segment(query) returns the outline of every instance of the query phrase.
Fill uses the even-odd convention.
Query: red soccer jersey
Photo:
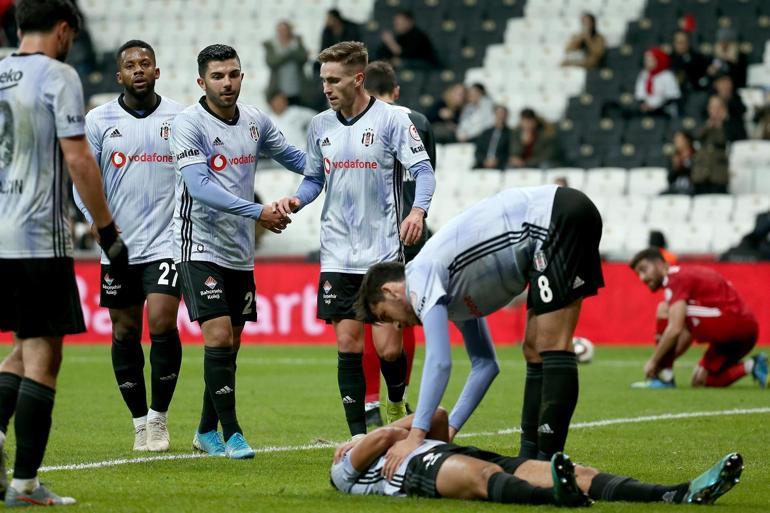
[[[737,293],[732,284],[714,270],[698,266],[685,267],[671,266],[663,283],[665,298],[669,306],[683,299],[687,304],[687,326],[695,338],[703,342],[725,342],[743,340],[756,336],[758,325],[753,314]]]

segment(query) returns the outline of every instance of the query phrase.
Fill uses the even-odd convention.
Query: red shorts
[[[755,345],[756,339],[755,340],[727,343],[711,343],[698,364],[710,374],[718,374],[741,361],[752,349]]]
[[[756,343],[758,335],[758,326],[754,318],[725,313],[718,317],[709,317],[687,316],[687,324],[694,339],[700,342],[708,343],[709,347],[698,364],[710,374],[718,374],[738,362],[750,352]]]

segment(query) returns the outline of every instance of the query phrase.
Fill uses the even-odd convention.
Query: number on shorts
[[[242,314],[247,315],[252,313],[253,297],[253,293],[251,292],[247,292],[244,298],[246,302],[246,304],[242,312]]]
[[[178,279],[178,274],[174,263],[169,264],[168,262],[161,262],[159,265],[159,269],[162,273],[158,280],[158,285],[169,285],[168,275],[172,271],[174,272],[171,284],[172,287],[176,287],[177,277]]]
[[[553,299],[553,293],[550,288],[550,284],[548,279],[546,275],[541,275],[538,279],[538,286],[541,300],[545,303],[550,303]]]

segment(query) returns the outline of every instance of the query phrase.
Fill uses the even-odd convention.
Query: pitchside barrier
[[[318,264],[257,261],[255,268],[258,322],[246,324],[243,335],[243,343],[305,344],[309,343],[330,344],[335,342],[332,328],[316,318],[316,299],[319,270]],[[576,334],[600,344],[651,344],[654,339],[654,320],[656,304],[662,299],[662,291],[652,295],[626,264],[606,262],[603,266],[606,286],[597,296],[585,300]],[[770,344],[770,263],[754,264],[734,264],[710,263],[705,265],[715,269],[730,280],[757,316],[760,324],[760,343]],[[88,329],[87,333],[66,338],[67,343],[109,343],[111,339],[111,324],[107,310],[99,307],[100,267],[96,261],[77,261],[76,271],[83,311]],[[505,344],[519,342],[523,335],[526,314],[524,306],[506,308],[492,315],[488,319],[495,342]],[[202,343],[201,331],[196,323],[190,323],[183,303],[179,312],[178,321],[181,338],[185,343]],[[10,333],[1,333],[0,342],[11,342]],[[460,342],[460,333],[452,328],[453,342]],[[145,325],[144,341],[149,340]],[[421,331],[417,340],[423,340]]]

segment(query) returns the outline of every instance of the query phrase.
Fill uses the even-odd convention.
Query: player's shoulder
[[[45,56],[40,56],[43,58],[39,61],[41,67],[45,68],[49,77],[54,76],[61,76],[68,78],[76,77],[79,83],[79,78],[76,70],[70,64]]]
[[[333,109],[329,108],[314,115],[311,119],[309,125],[310,130],[316,129],[320,129],[331,124],[338,124],[340,123],[338,119],[337,114]]]
[[[161,101],[159,106],[159,110],[165,113],[172,113],[177,114],[185,110],[187,107],[183,104],[167,96],[161,96]]]
[[[193,104],[183,108],[175,117],[174,124],[181,124],[185,122],[193,122],[197,119],[199,119],[207,113],[205,111],[198,102]]]
[[[97,122],[108,116],[112,115],[119,109],[118,96],[100,105],[89,110],[85,117],[86,121],[92,123]]]

